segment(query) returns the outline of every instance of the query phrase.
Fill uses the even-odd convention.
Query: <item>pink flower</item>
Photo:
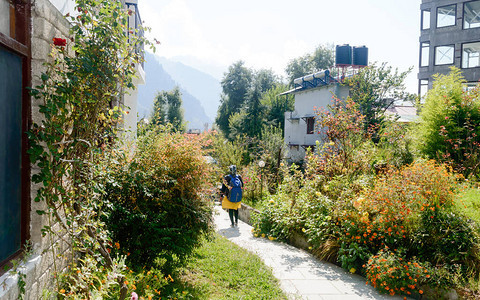
[[[448,120],[450,118],[447,116],[445,116],[445,120]]]
[[[138,296],[137,293],[133,292],[131,294],[131,299],[129,300],[138,300]]]

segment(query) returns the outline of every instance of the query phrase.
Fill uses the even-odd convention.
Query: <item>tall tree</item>
[[[270,89],[262,95],[261,103],[265,110],[265,122],[269,125],[280,129],[283,134],[285,123],[285,112],[294,110],[294,98],[292,94],[280,95],[284,92],[288,90],[288,86],[283,84],[278,84]]]
[[[167,103],[167,99],[166,92],[158,92],[156,96],[155,95],[153,110],[151,120],[151,124],[156,125],[165,125],[166,121],[166,117],[168,108]]]
[[[245,133],[250,137],[260,137],[261,133],[262,127],[264,120],[263,113],[264,115],[264,110],[261,104],[261,86],[259,82],[257,82],[248,94],[248,100],[246,101],[244,110],[245,110],[246,119],[244,123],[245,125]]]
[[[288,64],[285,70],[288,76],[289,84],[293,86],[294,79],[310,74],[314,73],[318,71],[330,68],[334,65],[334,45],[319,45],[312,54],[307,54],[291,60]]]
[[[221,104],[217,113],[216,122],[220,130],[228,137],[230,133],[229,126],[229,119],[232,114],[238,112],[241,108],[246,98],[246,96],[251,86],[253,79],[253,72],[249,68],[245,67],[243,61],[238,61],[229,67],[227,72],[221,82],[223,95],[222,96]]]
[[[172,124],[174,131],[181,132],[185,132],[185,124],[183,112],[182,103],[181,93],[178,86],[170,91],[162,91],[157,94],[154,101],[154,108],[151,123],[155,125],[161,125]]]
[[[385,118],[385,111],[394,104],[395,100],[413,100],[413,96],[405,91],[404,80],[411,70],[411,68],[404,72],[399,72],[398,69],[393,69],[384,62],[379,66],[374,64],[362,69],[355,75],[345,80],[345,84],[350,87],[350,97],[357,104],[361,114],[365,115],[364,124],[364,130],[366,131],[374,129],[374,141],[377,137],[375,134],[382,126]]]
[[[273,70],[269,69],[262,69],[256,72],[255,73],[255,84],[259,84],[260,91],[262,94],[267,91],[269,90],[281,82],[279,76],[274,73]]]
[[[167,117],[168,122],[173,125],[173,129],[178,132],[185,132],[184,112],[182,106],[182,102],[181,93],[177,85],[172,91],[168,92],[167,97],[168,108]]]

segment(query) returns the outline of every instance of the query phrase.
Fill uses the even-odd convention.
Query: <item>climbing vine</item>
[[[127,288],[123,279],[124,264],[121,260],[110,257],[109,240],[100,217],[102,210],[100,199],[103,192],[103,183],[108,174],[103,162],[109,158],[108,151],[115,144],[125,109],[121,103],[122,93],[134,88],[133,79],[136,73],[136,66],[143,59],[137,50],[144,44],[152,45],[128,26],[127,18],[134,13],[115,0],[77,0],[75,15],[66,15],[71,24],[70,38],[54,37],[51,57],[41,78],[41,84],[31,89],[31,95],[39,101],[39,111],[43,120],[33,124],[29,133],[30,145],[29,155],[38,168],[34,169],[32,179],[36,183],[42,183],[34,201],[44,203],[43,209],[37,210],[38,214],[45,215],[46,223],[41,233],[48,238],[54,257],[54,261],[58,261],[56,249],[72,249],[68,252],[66,273],[62,264],[55,265],[55,272],[64,275],[55,277],[59,296],[84,299],[106,296],[122,299],[126,298]]]

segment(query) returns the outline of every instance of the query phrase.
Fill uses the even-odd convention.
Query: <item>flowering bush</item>
[[[428,269],[419,262],[407,260],[402,254],[397,251],[391,251],[387,248],[380,250],[377,254],[370,257],[365,267],[366,269],[367,282],[369,283],[380,291],[390,295],[401,294],[407,295],[418,294],[423,294],[424,292],[421,287],[421,285],[428,281],[430,277]]]
[[[113,241],[120,243],[119,253],[128,255],[127,260],[134,269],[153,265],[156,259],[162,258],[166,272],[171,270],[176,259],[182,260],[199,244],[202,236],[209,233],[212,228],[211,212],[212,214],[211,202],[200,196],[208,187],[210,167],[203,158],[201,149],[202,143],[199,137],[161,131],[147,134],[139,139],[131,160],[124,164],[121,159],[117,165],[112,166],[112,179],[108,182],[104,199],[108,203],[105,221]]]

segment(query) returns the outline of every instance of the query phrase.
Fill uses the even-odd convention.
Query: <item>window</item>
[[[480,42],[476,42],[472,43],[466,43],[462,45],[462,68],[468,68],[479,67],[480,65]]]
[[[30,5],[19,1],[0,1],[0,4],[9,3],[8,13],[0,12],[0,20],[8,15],[10,22],[0,22],[0,67],[0,128],[0,275],[4,270],[3,266],[8,264],[10,260],[21,253],[21,249],[28,238],[28,225],[30,197],[30,166],[26,147],[27,143],[26,133],[30,118],[30,99],[26,87],[30,85],[30,61],[29,56],[30,24]]]
[[[422,24],[421,27],[422,30],[430,29],[430,10],[422,10],[421,23]]]
[[[456,5],[447,5],[449,6],[438,7],[437,10],[437,27],[444,27],[451,26],[455,25],[456,11]]]
[[[480,27],[480,1],[469,1],[471,2],[466,2],[464,5],[464,24],[463,22],[464,29],[467,29]]]
[[[425,97],[427,93],[428,89],[429,80],[427,79],[420,79],[419,84],[419,90],[420,102],[423,103],[425,102]]]
[[[439,46],[435,47],[435,65],[442,65],[453,64],[454,62],[454,45],[448,45],[444,46]]]
[[[479,82],[467,82],[464,86],[464,90],[469,92],[470,91],[474,90],[477,87],[478,83]]]
[[[420,62],[420,67],[424,67],[429,65],[429,57],[430,43],[428,42],[423,42],[421,43]]]
[[[307,134],[312,134],[314,133],[314,129],[315,121],[314,117],[309,117],[305,119],[307,126]]]

